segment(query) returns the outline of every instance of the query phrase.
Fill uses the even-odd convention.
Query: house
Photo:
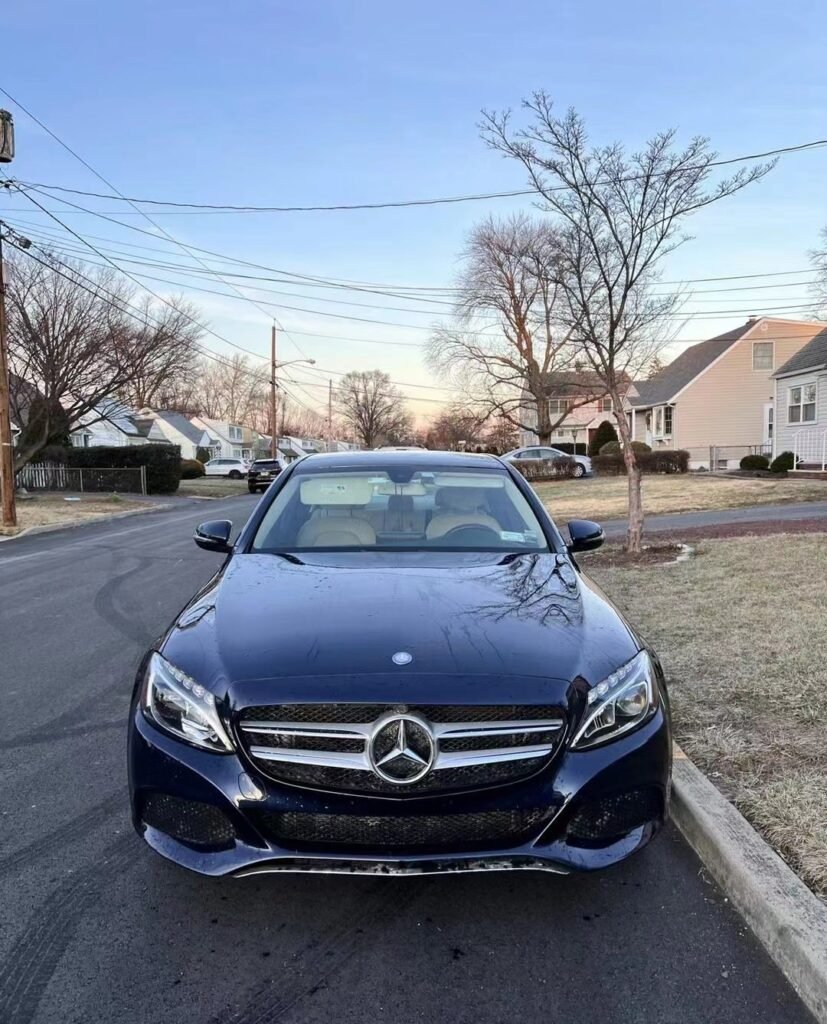
[[[790,450],[796,455],[796,465],[803,469],[812,468],[827,471],[827,325],[822,325],[822,329],[774,372],[774,407],[776,412],[773,442],[773,456]]]
[[[611,396],[593,397],[603,390],[598,375],[593,372],[583,370],[574,372],[554,372],[546,375],[545,387],[551,423],[557,425],[552,431],[550,443],[589,443],[599,424],[607,419],[613,421]],[[520,416],[523,423],[536,425],[536,404],[524,390],[521,403]],[[520,447],[539,444],[537,432],[531,429],[520,429]],[[561,416],[565,417],[558,423]]]
[[[174,411],[143,408],[137,415],[136,419],[138,423],[149,422],[154,425],[150,428],[159,440],[180,446],[182,458],[195,459],[199,449],[212,449],[219,443],[206,430],[195,425],[182,414]]]
[[[125,406],[113,399],[101,402],[73,424],[70,433],[70,443],[76,447],[91,447],[101,445],[118,447],[132,445],[141,445],[151,442],[164,442],[164,438],[152,422],[140,424],[134,414]]]
[[[691,468],[724,468],[737,464],[745,454],[772,450],[776,402],[774,374],[825,328],[823,323],[754,316],[736,329],[691,346],[649,380],[633,383],[624,401],[630,420],[633,438],[656,447],[689,450]]]
[[[211,439],[210,448],[213,457],[254,459],[260,435],[251,428],[238,424],[197,416],[191,418],[190,422],[195,428],[200,429],[207,433]]]

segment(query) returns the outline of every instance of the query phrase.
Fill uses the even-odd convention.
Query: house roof
[[[772,376],[777,377],[796,372],[800,372],[827,365],[827,325],[824,329],[820,332],[780,367]]]
[[[183,414],[171,411],[162,410],[154,412],[156,417],[162,419],[168,424],[194,444],[199,445],[205,432],[205,431],[192,423]]]
[[[667,403],[680,391],[755,326],[757,320],[751,319],[738,328],[691,346],[651,378],[645,381],[635,382],[634,387],[638,394],[629,396],[629,403],[635,407],[645,407]]]

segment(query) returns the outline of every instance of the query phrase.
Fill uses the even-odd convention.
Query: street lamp
[[[276,327],[274,323],[271,332],[271,376],[270,381],[271,397],[271,458],[275,460],[278,456],[277,402],[277,383],[276,379],[277,369],[288,366],[298,364],[315,365],[315,359],[300,359],[277,363],[276,356]]]

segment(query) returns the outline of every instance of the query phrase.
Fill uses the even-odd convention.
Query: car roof
[[[503,465],[497,456],[480,453],[469,453],[421,449],[413,451],[356,451],[337,453],[317,453],[308,455],[301,459],[301,466],[309,468],[328,468],[335,469],[354,468],[377,469],[389,466],[445,467],[479,469],[503,469]]]

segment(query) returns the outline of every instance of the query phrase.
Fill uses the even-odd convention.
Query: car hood
[[[378,700],[483,701],[491,699],[491,676],[499,678],[497,694],[515,701],[543,699],[544,687],[557,680],[559,699],[572,681],[593,685],[635,654],[639,646],[621,616],[595,585],[575,569],[563,554],[531,554],[515,556],[446,553],[436,556],[365,554],[300,556],[308,561],[298,565],[276,555],[236,554],[179,617],[160,645],[163,655],[222,698],[238,704],[283,700],[326,699]],[[408,664],[396,665],[392,656],[403,651],[411,656]]]

